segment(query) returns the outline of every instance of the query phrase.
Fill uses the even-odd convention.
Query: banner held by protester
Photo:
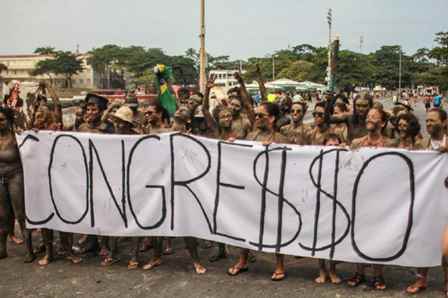
[[[447,191],[444,185],[447,156],[436,153],[387,149],[350,151],[343,148],[308,147],[276,145],[265,146],[252,142],[231,143],[181,134],[134,136],[42,132],[36,133],[24,133],[18,136],[24,169],[27,219],[29,228],[47,228],[76,233],[118,236],[191,236],[262,251],[363,263],[378,263],[420,267],[440,265],[440,241],[444,225],[447,221],[445,196]]]

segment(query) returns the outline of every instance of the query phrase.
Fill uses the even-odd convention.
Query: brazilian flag
[[[168,83],[172,78],[172,68],[163,64],[159,64],[155,67],[154,71],[156,75],[156,84],[159,89],[159,101],[162,106],[169,114],[171,117],[175,113],[176,109],[176,99],[170,92]]]

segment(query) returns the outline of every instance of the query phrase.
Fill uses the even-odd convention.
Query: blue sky
[[[441,31],[448,31],[448,0],[255,0],[207,0],[207,50],[214,55],[229,55],[233,58],[245,58],[270,54],[276,50],[303,43],[324,46],[328,39],[328,30],[326,20],[327,11],[331,6],[334,17],[334,32],[340,36],[343,48],[359,51],[360,35],[364,36],[364,52],[374,51],[382,45],[401,44],[407,53],[413,53],[417,48],[434,46],[434,33]],[[2,17],[0,19],[0,27],[3,33],[0,44],[0,53],[29,53],[39,46],[51,45],[59,49],[72,50],[79,44],[82,52],[107,44],[134,45],[163,48],[168,54],[181,54],[188,48],[199,48],[199,0],[126,0],[1,0]]]

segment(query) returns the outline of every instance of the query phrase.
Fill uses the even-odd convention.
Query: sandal
[[[347,281],[347,285],[350,287],[356,287],[360,285],[361,284],[366,282],[365,275],[357,273],[356,272],[355,276],[354,276],[348,280]]]
[[[116,258],[110,257],[112,256],[108,256],[101,262],[101,266],[105,266],[104,267],[113,265],[114,264],[119,262],[120,260]]]
[[[237,264],[233,266],[228,269],[227,274],[231,276],[235,276],[241,273],[246,272],[249,270],[248,265],[241,267],[239,263]]]
[[[281,281],[285,279],[286,275],[286,273],[284,272],[280,272],[281,271],[277,272],[274,272],[271,278],[272,281]]]
[[[193,263],[196,274],[201,275],[206,273],[207,269],[199,263]]]
[[[372,281],[372,285],[374,289],[378,291],[382,291],[386,290],[387,287],[386,286],[385,281],[383,277],[384,276],[377,276],[379,277],[374,277]]]
[[[144,270],[151,270],[161,265],[162,263],[161,259],[155,259],[157,260],[152,260],[146,264],[141,268]]]
[[[417,279],[414,283],[407,287],[406,292],[408,294],[416,294],[426,290],[427,286],[426,282],[422,281],[421,279]]]
[[[131,260],[129,261],[127,266],[128,270],[133,270],[137,269],[139,264],[138,262],[134,260]]]
[[[107,248],[104,247],[100,249],[99,255],[100,257],[104,257],[108,256],[109,252]]]
[[[13,235],[11,236],[9,236],[9,240],[15,244],[16,245],[20,245],[24,243],[24,240],[21,239]]]
[[[67,258],[66,259],[72,262],[72,264],[78,264],[82,262],[82,258],[74,255],[69,255],[65,257]]]

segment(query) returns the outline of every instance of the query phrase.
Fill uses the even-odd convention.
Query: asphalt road
[[[213,253],[213,249],[200,249],[200,255],[209,271],[204,275],[196,275],[193,271],[193,266],[180,238],[175,243],[175,254],[163,258],[164,263],[159,267],[151,271],[144,271],[140,269],[130,271],[126,268],[129,252],[129,241],[124,240],[120,242],[121,262],[106,268],[100,266],[99,257],[87,257],[78,265],[72,265],[61,257],[47,267],[41,267],[37,264],[23,264],[22,257],[24,250],[22,246],[10,245],[10,257],[0,261],[0,298],[11,297],[247,297],[399,297],[406,297],[405,288],[415,278],[411,268],[386,267],[385,275],[389,288],[383,292],[377,292],[364,285],[354,289],[344,285],[317,285],[313,281],[317,274],[317,260],[286,257],[287,278],[280,282],[271,282],[270,277],[274,267],[274,257],[268,254],[256,253],[256,263],[251,264],[248,272],[235,277],[227,276],[226,269],[237,259],[238,249],[230,248],[232,256],[228,259],[213,263],[207,261],[209,255]],[[430,271],[429,288],[418,297],[441,297],[443,286],[441,268]],[[338,271],[344,279],[352,275],[354,268],[353,264],[338,264]],[[147,261],[151,255],[151,250],[141,256],[142,262]]]

